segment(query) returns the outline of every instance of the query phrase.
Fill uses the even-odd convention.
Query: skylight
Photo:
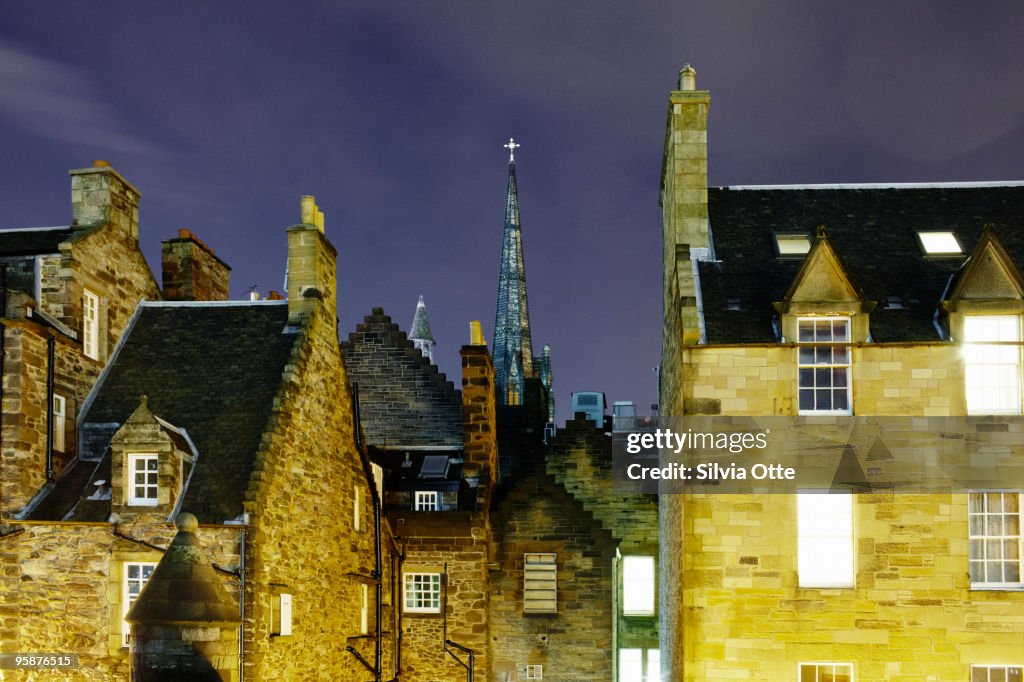
[[[445,476],[447,472],[448,458],[446,455],[425,455],[419,474],[419,478],[441,478]]]
[[[963,251],[953,231],[918,231],[917,235],[920,241],[925,254],[931,256],[949,256],[962,255]]]
[[[774,244],[777,256],[781,258],[793,258],[802,256],[808,253],[811,247],[811,239],[808,233],[801,232],[797,233],[774,233]]]

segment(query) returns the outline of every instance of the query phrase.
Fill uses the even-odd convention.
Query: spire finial
[[[510,137],[508,143],[502,146],[510,150],[510,155],[509,162],[512,163],[514,162],[514,150],[522,145],[515,143],[514,138]]]

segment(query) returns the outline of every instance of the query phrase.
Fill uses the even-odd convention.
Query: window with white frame
[[[1024,588],[1021,575],[1021,567],[1024,560],[1024,545],[1021,534],[1023,493],[1018,491],[1008,492],[969,492],[968,508],[969,528],[969,569],[972,588]]]
[[[1024,679],[1024,667],[1020,666],[992,665],[971,666],[971,682],[1022,682]]]
[[[409,572],[404,574],[404,611],[408,613],[441,613],[441,573],[425,573]]]
[[[362,531],[362,492],[358,484],[353,486],[353,526],[355,531],[360,532]]]
[[[65,441],[66,421],[66,398],[60,395],[54,393],[53,398],[53,420],[51,429],[53,449],[59,452],[64,452],[66,445]]]
[[[653,556],[624,556],[622,560],[622,606],[623,614],[627,616],[649,616],[655,614],[655,562]]]
[[[801,588],[840,588],[853,587],[855,578],[854,561],[853,494],[802,492],[797,495],[798,537],[798,581]]]
[[[379,465],[371,462],[371,470],[374,483],[380,503],[383,505],[384,501],[384,473],[383,468]]]
[[[798,405],[800,414],[827,414],[840,415],[852,413],[851,387],[850,328],[850,318],[846,317],[798,318]]]
[[[526,553],[524,557],[524,613],[557,613],[557,563],[555,554],[537,553]]]
[[[153,453],[133,453],[128,455],[128,504],[132,506],[154,506],[158,504],[158,455]]]
[[[525,680],[543,680],[543,664],[529,664],[525,666]]]
[[[968,414],[1021,414],[1021,346],[1021,321],[1018,315],[969,315],[964,317],[964,343],[965,389]]]
[[[87,289],[83,289],[83,352],[88,358],[99,359],[99,299],[97,295]]]
[[[288,636],[292,635],[293,625],[293,596],[289,592],[276,595],[272,603],[272,613],[271,634],[275,636]]]
[[[618,678],[619,682],[660,682],[660,650],[656,649],[624,648],[619,650],[619,657]]]
[[[419,511],[439,511],[439,505],[438,492],[434,491],[415,491],[414,496],[414,510]]]
[[[360,632],[366,635],[369,631],[369,592],[368,585],[364,584],[360,584],[360,603],[361,607],[360,614]]]
[[[853,663],[839,663],[824,662],[820,663],[799,663],[799,682],[853,682]]]
[[[122,620],[143,589],[158,563],[153,562],[124,562],[123,567],[122,584]],[[126,621],[122,621],[122,646],[128,646],[130,638],[130,626]]]

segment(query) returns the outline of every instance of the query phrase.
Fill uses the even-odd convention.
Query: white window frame
[[[379,465],[371,462],[371,470],[374,483],[378,496],[378,500],[382,506],[384,503],[384,469]]]
[[[619,649],[618,668],[618,682],[660,682],[661,678],[660,669],[660,649],[647,649],[631,647]],[[639,677],[635,676],[636,671],[635,666],[639,662]],[[628,661],[622,660],[627,656],[633,659]],[[633,668],[627,667],[631,664]]]
[[[852,372],[852,320],[850,316],[823,316],[819,317],[797,317],[797,396],[798,414],[803,415],[853,415]],[[815,406],[819,391],[826,390],[830,393],[830,404],[834,404],[836,396],[845,387],[846,409],[801,408],[801,396],[809,391]],[[829,341],[817,340],[819,329],[824,323],[828,323]],[[837,340],[835,334],[836,322],[845,323],[846,336]],[[845,371],[846,387],[836,386],[837,370]],[[811,325],[812,339],[804,341],[802,332],[807,324]],[[829,383],[818,384],[819,379],[824,380],[827,375]],[[805,378],[811,378],[810,385],[805,385]],[[831,346],[823,344],[848,344],[844,346]]]
[[[53,421],[51,430],[52,435],[53,450],[64,453],[66,446],[66,397],[55,393],[53,395]]]
[[[362,527],[362,492],[358,484],[353,485],[353,527],[356,532],[362,532],[363,528]]]
[[[157,453],[128,453],[127,458],[127,478],[126,485],[128,489],[127,502],[128,506],[155,506],[159,504],[159,457]],[[147,480],[140,485],[144,488],[144,495],[140,496],[136,494],[137,483],[135,479],[137,473],[144,473]],[[137,471],[137,462],[156,462],[156,468],[152,469],[147,465],[141,471]],[[149,482],[150,474],[155,474],[157,481],[153,483]],[[151,489],[154,494],[151,498],[148,493]]]
[[[361,634],[368,634],[369,630],[369,594],[368,585],[364,583],[360,585],[360,630]]]
[[[441,574],[437,572],[417,572],[411,571],[403,573],[403,612],[408,613],[423,613],[428,614],[441,612]]]
[[[414,491],[414,511],[440,511],[440,497],[438,491]]]
[[[824,589],[855,588],[856,576],[855,529],[855,496],[851,493],[834,493],[815,491],[801,491],[796,495],[797,513],[797,550],[798,584],[799,588]],[[844,570],[835,571],[838,566]]]
[[[1024,559],[1024,492],[1005,490],[969,491],[968,496],[968,563],[972,590],[1024,590],[1024,576],[1022,572]],[[1000,580],[988,580],[988,567],[992,564],[1000,566]],[[980,563],[985,573],[984,580],[975,581],[975,567]],[[1007,570],[1016,564],[1016,580],[1006,580]],[[1005,511],[1008,502],[1016,505],[1016,511]],[[1001,556],[989,559],[990,554],[997,552]],[[1015,515],[1016,533],[1011,522]],[[1015,546],[1016,557],[1010,556]]]
[[[271,626],[273,636],[289,636],[293,634],[293,596],[289,593],[280,593],[274,598],[273,603],[272,621]]]
[[[656,562],[654,556],[638,555],[627,555],[622,558],[621,565],[622,571],[622,612],[624,616],[653,616],[656,612],[657,591]]]
[[[1007,345],[1021,340],[1021,315],[964,315],[964,342],[963,349],[966,405],[968,415],[1000,414],[1019,415],[1022,410],[1021,381],[1021,346]]]
[[[1017,682],[1024,678],[1024,666],[1020,665],[971,665],[971,682],[993,682],[992,672],[1001,672],[1004,674],[998,679],[1008,682]],[[1009,674],[1012,672],[1016,672],[1015,678],[1010,679]],[[983,676],[976,676],[977,672],[983,673]]]
[[[130,626],[124,619],[128,611],[150,578],[158,562],[123,562],[122,567],[122,647],[129,647],[130,637]],[[130,568],[138,568],[140,577],[135,579],[129,578]],[[137,582],[139,590],[133,593],[131,589]],[[143,575],[148,567],[148,575]]]
[[[524,559],[523,578],[524,582],[523,599],[523,614],[534,614],[557,613],[557,555],[553,553],[524,553]]]
[[[849,682],[855,682],[855,675],[854,664],[851,662],[841,662],[819,661],[817,662],[802,662],[798,663],[797,678],[798,682],[803,682],[803,668],[813,666],[815,669],[815,678],[814,682],[819,682],[821,679],[821,668],[830,666],[833,677],[837,669],[841,667],[847,669],[849,673]]]
[[[99,335],[100,331],[99,316],[99,296],[87,289],[83,289],[82,305],[83,329],[83,353],[88,357],[95,360],[99,360]]]
[[[543,664],[527,664],[525,667],[525,680],[543,680]]]

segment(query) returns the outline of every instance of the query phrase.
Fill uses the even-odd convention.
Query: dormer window
[[[812,244],[810,235],[805,232],[776,232],[773,236],[773,241],[776,257],[783,259],[802,259],[810,250]]]
[[[156,506],[158,502],[158,455],[154,453],[133,453],[128,455],[128,504],[132,506]]]
[[[917,236],[925,255],[933,257],[950,257],[963,255],[963,250],[953,232],[948,230],[942,231],[930,230],[932,231],[918,231]]]

